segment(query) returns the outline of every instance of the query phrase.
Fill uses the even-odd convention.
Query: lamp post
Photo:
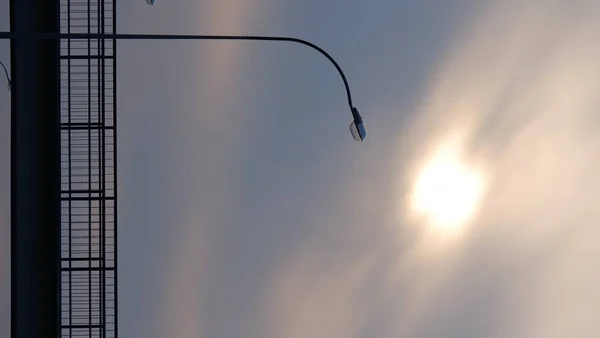
[[[286,42],[295,43],[307,46],[319,52],[329,60],[335,67],[343,81],[347,96],[348,103],[352,116],[353,120],[350,126],[350,130],[353,137],[356,141],[364,141],[367,137],[367,133],[365,125],[361,116],[357,108],[353,106],[352,98],[348,82],[342,69],[332,56],[320,47],[308,41],[292,37],[270,36],[234,35],[187,35],[183,34],[173,35],[149,34],[116,34],[60,33],[37,33],[33,34],[6,32],[0,32],[0,39],[20,40],[25,39],[52,40],[70,39],[91,40],[91,39],[98,40],[246,40],[255,41]]]

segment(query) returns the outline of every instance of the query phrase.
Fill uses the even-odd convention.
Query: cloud
[[[401,322],[411,333],[426,337],[441,334],[453,337],[500,336],[525,337],[594,336],[600,329],[592,320],[595,309],[600,308],[599,293],[594,291],[600,271],[588,261],[598,250],[589,242],[589,238],[598,238],[600,231],[594,226],[599,218],[594,195],[600,185],[596,173],[600,168],[597,112],[600,107],[600,78],[594,76],[600,69],[600,48],[597,43],[600,30],[600,7],[593,1],[564,2],[542,0],[523,2],[499,1],[491,4],[468,30],[458,38],[439,68],[408,138],[403,141],[415,146],[409,158],[418,164],[426,153],[455,132],[468,136],[465,144],[474,159],[486,161],[492,183],[475,224],[458,247],[454,247],[450,259],[444,255],[427,257],[435,260],[434,266],[448,272],[432,278],[435,282],[426,288],[424,305],[414,310],[410,323]],[[429,247],[434,239],[425,237],[414,247]],[[414,283],[431,282],[426,275]]]
[[[598,111],[600,107],[600,44],[600,6],[593,0],[572,2],[540,0],[536,1],[492,1],[456,38],[439,65],[412,122],[400,130],[398,153],[402,154],[392,173],[397,175],[395,204],[390,207],[383,188],[362,190],[359,198],[349,192],[343,203],[355,203],[359,212],[380,214],[369,221],[344,219],[348,233],[358,233],[365,226],[380,235],[363,237],[355,250],[344,259],[330,258],[344,251],[344,238],[330,246],[323,246],[321,233],[305,240],[274,271],[266,308],[273,331],[270,336],[387,337],[408,336],[431,337],[590,337],[599,335],[600,327],[593,319],[600,306],[600,294],[595,286],[600,280],[600,270],[592,261],[600,252],[595,240],[600,237],[597,193],[600,189],[600,144]],[[407,219],[404,207],[413,172],[439,144],[458,133],[470,160],[485,164],[489,185],[476,218],[459,241],[439,244],[444,240],[425,232],[417,221]],[[336,228],[329,222],[315,216],[313,220],[329,229]],[[362,181],[353,176],[352,182]]]
[[[231,233],[215,226],[234,222],[236,188],[230,170],[235,167],[243,118],[228,99],[237,85],[236,74],[242,61],[236,45],[216,44],[214,50],[198,52],[205,65],[220,75],[200,75],[192,90],[202,86],[203,96],[197,99],[207,111],[175,122],[182,135],[191,135],[200,127],[208,133],[193,139],[182,136],[175,141],[187,151],[172,158],[177,165],[175,176],[167,179],[186,194],[178,198],[175,236],[164,276],[162,323],[164,334],[176,332],[179,337],[199,337],[225,331],[231,336],[292,337],[397,337],[403,335],[425,337],[596,337],[600,329],[592,318],[600,307],[600,293],[594,290],[600,279],[600,272],[590,261],[600,253],[595,241],[600,235],[596,194],[600,189],[600,153],[597,112],[600,107],[600,51],[598,41],[600,13],[597,1],[497,1],[490,4],[456,37],[435,72],[412,121],[400,128],[396,152],[371,155],[370,161],[353,163],[351,173],[328,185],[331,194],[320,210],[310,210],[310,216],[292,224],[309,226],[265,268],[258,265],[244,270],[260,292],[255,298],[236,299],[235,280],[215,264],[238,261],[217,258],[227,253],[219,245],[233,243],[226,238]],[[405,207],[413,172],[447,137],[459,134],[468,159],[485,165],[489,185],[476,218],[460,239],[449,243],[424,231],[418,221],[408,219]],[[232,1],[213,1],[202,11],[217,27],[237,32],[254,17],[245,5]],[[267,221],[287,218],[284,212],[269,207],[283,205],[269,200]],[[398,158],[389,168],[381,169],[383,158]],[[225,114],[213,114],[208,111],[222,105]]]
[[[349,264],[336,264],[327,258],[332,253],[327,250],[317,249],[310,252],[302,252],[292,256],[291,261],[285,262],[285,268],[279,272],[268,288],[270,292],[269,299],[271,303],[267,305],[267,311],[269,315],[266,321],[269,328],[269,336],[294,338],[298,337],[331,338],[353,337],[361,326],[364,315],[361,310],[357,295],[365,278],[371,267],[370,256],[361,257]]]
[[[235,208],[236,185],[232,179],[239,160],[245,117],[238,101],[230,98],[239,96],[239,78],[242,71],[244,45],[239,43],[207,41],[197,48],[194,56],[200,66],[192,70],[195,76],[191,83],[181,95],[187,100],[186,107],[194,107],[188,110],[180,109],[178,118],[171,122],[175,124],[170,140],[176,149],[165,160],[173,164],[169,183],[177,193],[171,211],[174,215],[172,248],[167,254],[167,264],[161,271],[164,287],[161,291],[164,305],[161,311],[163,337],[175,334],[180,338],[211,336],[211,332],[219,329],[221,324],[211,321],[211,301],[214,296],[210,291],[218,287],[219,281],[214,271],[219,253],[219,245],[227,234],[226,225],[232,223],[233,213],[228,212]],[[263,7],[251,3],[231,0],[205,1],[198,9],[199,14],[196,29],[206,34],[239,34],[245,31],[251,21],[266,13]]]

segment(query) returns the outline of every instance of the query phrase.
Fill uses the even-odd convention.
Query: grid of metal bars
[[[60,41],[61,149],[61,337],[117,337],[117,271],[116,256],[117,252],[116,161],[116,41],[99,39],[65,39]],[[61,33],[115,33],[115,0],[60,0]]]

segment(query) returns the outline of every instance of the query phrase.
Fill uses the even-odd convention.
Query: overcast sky
[[[512,337],[519,338],[598,337],[600,333],[600,244],[600,174],[600,3],[595,0],[406,0],[315,0],[293,1],[261,0],[164,0],[151,7],[141,0],[119,2],[118,32],[286,35],[307,39],[325,48],[336,58],[347,74],[356,104],[369,127],[369,139],[362,145],[353,141],[348,130],[351,119],[342,82],[325,58],[306,47],[287,44],[240,42],[132,42],[119,44],[119,319],[120,337],[164,338],[241,337],[331,338],[354,337]],[[8,330],[9,283],[9,91],[0,90],[0,177],[0,275],[0,330]],[[462,182],[435,211],[420,212],[411,201],[418,194],[419,178],[442,157],[469,173],[452,180]],[[443,180],[426,194],[431,202],[447,184]],[[448,223],[461,209],[470,214],[469,219]],[[8,62],[8,43],[1,42],[0,60]],[[8,14],[1,14],[0,28],[8,29]],[[8,13],[7,0],[1,0],[2,12]]]

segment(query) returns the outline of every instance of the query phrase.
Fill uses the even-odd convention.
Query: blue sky
[[[321,55],[305,47],[287,44],[214,42],[135,42],[119,44],[119,209],[120,337],[464,337],[597,337],[600,329],[596,316],[600,307],[600,270],[597,265],[600,210],[595,194],[600,190],[598,120],[600,97],[600,6],[594,0],[467,1],[319,1],[285,2],[272,0],[162,1],[151,7],[141,0],[119,3],[118,32],[286,35],[307,39],[325,48],[336,58],[348,76],[355,101],[369,128],[370,138],[362,145],[353,141],[347,128],[351,121],[342,84],[334,69]],[[8,227],[8,163],[1,163],[0,226]],[[0,155],[8,159],[8,123],[1,122]],[[426,172],[440,173],[433,190],[420,187]],[[8,121],[8,92],[0,91],[1,121]],[[8,271],[7,247],[1,244],[2,270]],[[463,210],[469,210],[469,220],[449,221]],[[9,294],[4,292],[0,310],[8,314]],[[8,43],[0,45],[0,59],[8,61]]]

